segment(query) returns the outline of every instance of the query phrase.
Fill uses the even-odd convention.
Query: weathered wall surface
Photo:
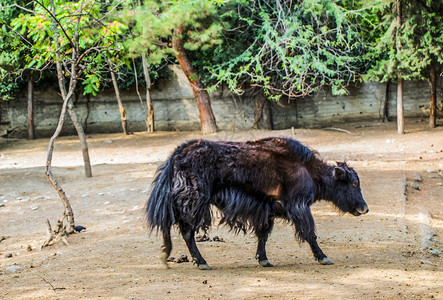
[[[385,84],[375,83],[364,83],[360,86],[352,88],[348,96],[333,96],[324,92],[320,92],[313,96],[290,101],[284,100],[272,105],[274,129],[283,129],[293,127],[312,127],[327,126],[344,121],[360,119],[378,119],[382,113],[383,103],[385,95]],[[151,91],[154,106],[156,130],[200,130],[198,111],[192,91],[182,71],[176,65],[170,68],[177,74],[173,79],[160,81]],[[75,101],[77,112],[87,132],[121,132],[121,124],[118,106],[113,90],[105,90],[95,97],[79,96]],[[212,106],[219,128],[223,130],[249,129],[252,125],[254,120],[254,99],[241,98],[224,90],[215,92],[211,96]],[[37,136],[48,136],[52,134],[58,122],[61,106],[61,99],[55,91],[35,92],[35,123]],[[429,84],[425,81],[405,82],[404,91],[405,117],[426,117],[429,113]],[[2,122],[9,121],[7,128],[11,136],[26,136],[27,113],[26,95],[21,95],[17,100],[7,103],[2,116]],[[126,111],[130,131],[142,131],[146,129],[145,120],[145,111],[135,90],[123,90],[121,94]],[[390,92],[389,110],[391,117],[396,115],[396,85],[391,85]],[[68,116],[64,128],[64,133],[73,133],[74,130]],[[443,95],[440,78],[438,86],[439,111],[441,108]]]

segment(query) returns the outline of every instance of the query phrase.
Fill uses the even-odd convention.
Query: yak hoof
[[[325,257],[322,259],[318,260],[321,265],[333,265],[334,263],[326,257]]]
[[[259,261],[259,264],[264,267],[273,267],[273,265],[267,260],[261,260],[263,261]]]
[[[199,267],[198,268],[201,270],[212,270],[212,268],[207,264],[201,264],[197,266]]]
[[[164,252],[162,253],[160,258],[162,263],[166,268],[167,269],[169,269],[169,265],[167,264],[168,254]]]

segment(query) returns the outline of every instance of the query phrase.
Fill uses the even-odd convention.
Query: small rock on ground
[[[22,269],[22,267],[13,265],[14,266],[11,266],[7,267],[5,271],[7,272],[14,273],[21,269]]]

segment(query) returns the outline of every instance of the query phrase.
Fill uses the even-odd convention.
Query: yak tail
[[[162,231],[169,230],[175,222],[175,219],[173,209],[172,188],[173,171],[173,158],[172,156],[157,169],[155,178],[151,186],[151,193],[146,208],[148,226],[152,231],[156,228]]]
[[[173,153],[166,162],[165,162],[157,169],[155,177],[151,185],[151,191],[149,199],[146,206],[146,213],[148,226],[151,230],[159,229],[164,233],[169,232],[171,227],[176,223],[176,218],[174,212],[173,182],[174,174],[174,165],[175,157],[181,153],[184,148],[195,142],[195,140],[186,143],[176,148]]]

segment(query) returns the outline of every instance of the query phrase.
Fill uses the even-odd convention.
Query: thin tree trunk
[[[150,76],[148,70],[148,66],[147,59],[145,54],[142,54],[142,58],[143,70],[146,83],[146,101],[148,113],[147,114],[147,122],[146,120],[147,126],[147,131],[150,132],[154,132],[154,110],[150,94],[151,81]]]
[[[401,74],[398,78],[397,89],[397,121],[398,133],[400,134],[404,134],[404,116],[403,97],[403,80],[401,76]]]
[[[192,88],[199,112],[200,116],[201,128],[202,134],[210,134],[218,131],[215,118],[211,106],[210,97],[203,84],[198,77],[185,51],[182,37],[184,29],[182,27],[174,28],[172,44],[173,48],[176,53],[176,57],[186,76]]]
[[[403,94],[403,81],[402,74],[400,73],[398,74],[397,93],[397,119],[398,133],[400,134],[404,134],[404,117]],[[397,33],[397,52],[398,54],[401,50],[401,46],[402,47],[400,39],[400,31],[402,23],[402,9],[401,0],[397,0],[397,20],[398,24]]]
[[[390,85],[390,81],[389,79],[386,83],[385,95],[385,99],[384,103],[383,112],[382,121],[385,122],[385,120],[389,122],[390,122],[389,111],[389,93]]]
[[[92,171],[89,154],[88,147],[85,134],[82,126],[78,119],[72,99],[74,92],[70,90],[76,88],[70,83],[69,89],[69,93],[67,93],[64,83],[63,71],[60,63],[57,63],[57,71],[59,78],[59,85],[61,93],[63,100],[67,99],[67,110],[73,123],[78,135],[82,152],[84,164],[85,176],[89,178],[92,177]],[[76,80],[74,80],[75,86],[76,84]],[[68,94],[70,95],[68,99]],[[71,81],[73,80],[71,77]]]
[[[34,85],[32,80],[30,79],[28,82],[28,108],[27,115],[28,135],[28,139],[32,140],[35,139],[34,115],[34,109],[33,105],[34,99]]]
[[[59,85],[61,93],[63,100],[67,99],[67,110],[69,114],[75,128],[77,132],[79,138],[84,162],[85,176],[89,178],[92,177],[92,171],[89,154],[88,147],[85,134],[82,126],[79,120],[75,111],[75,108],[72,101],[72,95],[75,93],[70,89],[75,89],[75,85],[73,88],[70,83],[69,92],[70,95],[69,98],[64,85],[64,78],[59,78]],[[57,64],[57,72],[62,74],[58,76],[63,76],[63,72],[62,69],[61,64]]]
[[[263,92],[264,91],[259,91],[256,96],[255,99],[255,104],[254,123],[251,128],[254,129],[261,129],[272,130],[273,128],[272,116],[272,112],[270,104],[268,98],[267,100]]]
[[[142,54],[142,62],[144,75],[146,83],[146,107],[144,106],[141,95],[140,94],[138,88],[137,76],[137,72],[135,67],[134,60],[133,61],[135,73],[136,86],[136,90],[139,97],[142,105],[145,111],[146,116],[145,120],[147,128],[147,132],[154,132],[154,108],[151,99],[150,93],[151,81],[148,70],[148,66],[147,59],[145,54]],[[138,5],[140,8],[142,4],[140,0],[138,0]]]
[[[83,128],[79,120],[75,111],[75,108],[72,102],[72,95],[68,100],[68,112],[76,130],[79,138],[83,157],[85,173],[85,176],[89,178],[92,177],[92,171],[89,154],[88,146]]]
[[[64,191],[55,178],[52,173],[52,157],[56,138],[58,137],[62,129],[64,122],[69,100],[70,100],[73,95],[73,88],[76,84],[76,79],[71,78],[69,93],[66,93],[64,86],[64,79],[60,62],[57,62],[57,73],[59,84],[62,88],[63,105],[56,130],[50,140],[48,148],[45,172],[45,176],[57,192],[64,206],[64,212],[57,222],[56,230],[52,231],[49,221],[47,221],[49,237],[42,245],[41,248],[49,245],[54,240],[58,238],[62,238],[66,235],[74,232],[74,227],[75,223],[73,210],[67,197]],[[52,6],[54,9],[53,1],[51,1]]]
[[[113,84],[119,108],[121,119],[122,127],[124,134],[128,135],[129,134],[127,128],[127,121],[126,112],[122,102],[117,81],[112,65],[111,61],[108,59],[108,64],[110,68],[110,71]]]
[[[57,192],[64,206],[64,212],[58,221],[56,229],[54,231],[50,230],[50,235],[42,246],[42,247],[47,246],[50,242],[56,238],[63,238],[63,236],[74,232],[74,224],[75,226],[74,214],[68,198],[63,190],[55,178],[52,173],[52,157],[56,138],[58,137],[62,129],[64,122],[69,100],[70,100],[74,93],[74,91],[77,81],[75,74],[76,74],[74,63],[71,64],[71,71],[74,76],[71,76],[69,87],[69,91],[67,94],[65,87],[65,80],[61,64],[59,57],[60,57],[59,52],[56,52],[56,56],[57,60],[56,64],[58,81],[63,100],[63,104],[57,127],[49,142],[45,172],[45,176]],[[50,0],[52,16],[55,16],[55,7],[54,0]],[[56,28],[54,30],[55,34],[54,39],[58,41],[58,36]],[[73,49],[72,57],[76,58],[76,49]],[[56,27],[55,20],[53,22],[53,26]],[[58,48],[58,42],[56,42],[57,50]]]
[[[141,107],[142,105],[146,118],[145,116],[145,120],[147,131],[149,127],[148,113],[148,110],[143,100],[139,91],[139,88],[137,70],[134,59],[132,61],[133,63],[134,73],[136,92],[140,101]]]
[[[434,67],[430,71],[430,91],[431,89],[430,98],[430,111],[429,126],[430,128],[434,128],[436,127],[437,107],[437,90],[436,85],[437,87],[436,80],[436,72]]]
[[[53,135],[50,140],[47,156],[45,172],[45,176],[57,192],[64,206],[64,213],[58,221],[57,226],[54,232],[42,246],[43,247],[47,246],[54,238],[63,236],[74,232],[74,227],[75,223],[73,210],[67,197],[64,191],[58,183],[52,173],[52,167],[51,169],[53,151],[56,138],[58,137],[61,131],[63,126],[69,100],[73,94],[71,91],[64,100],[61,112],[59,119],[58,125]],[[66,219],[66,225],[63,225],[65,217]]]

